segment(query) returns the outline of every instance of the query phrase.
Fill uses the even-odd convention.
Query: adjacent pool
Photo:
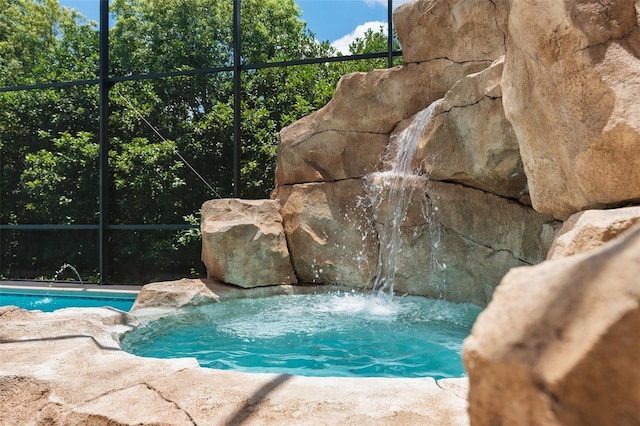
[[[111,307],[128,312],[133,305],[138,291],[116,291],[85,288],[67,289],[39,287],[35,288],[27,287],[2,287],[0,289],[0,306],[13,305],[25,309],[49,312],[62,308],[77,307]]]

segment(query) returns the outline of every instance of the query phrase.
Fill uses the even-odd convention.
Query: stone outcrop
[[[296,283],[297,279],[292,268],[278,203],[271,200],[256,200],[221,199],[208,201],[203,204],[201,211],[202,251],[202,259],[207,269],[207,275],[225,282],[244,287],[251,287],[267,285]]]
[[[445,227],[483,246],[491,247],[495,250],[504,250],[526,263],[534,264],[543,262],[561,223],[550,216],[539,213],[526,206],[508,199],[461,185],[457,185],[440,182],[430,182],[427,189],[436,218]],[[488,217],[493,219],[487,223]]]
[[[576,426],[611,424],[640,425],[640,364],[636,361],[640,350],[640,239],[640,226],[638,225],[611,242],[589,252],[545,262],[537,266],[513,269],[506,275],[494,294],[491,304],[478,318],[470,336],[465,342],[463,356],[470,380],[470,416],[472,425],[526,424]]]
[[[512,0],[509,15],[507,50],[503,80],[503,102],[507,118],[513,126],[518,139],[534,209],[564,219],[581,210],[614,206],[624,202],[640,200],[640,107],[638,100],[640,78],[640,1],[579,2],[558,0],[527,2]]]
[[[278,150],[275,182],[277,187],[288,184],[319,182],[328,182],[353,178],[359,178],[382,168],[382,157],[389,141],[389,136],[385,134],[338,131],[331,130],[315,134],[304,140],[289,139],[286,134],[282,135]]]
[[[589,210],[572,215],[563,225],[558,233],[548,254],[547,259],[554,259],[586,252],[599,247],[612,240],[636,224],[640,223],[640,206],[606,210]]]
[[[20,310],[14,307],[0,307],[0,425],[48,424],[59,425],[191,425],[237,424],[248,425],[281,424],[315,425],[352,424],[387,425],[430,424],[460,426],[468,425],[465,394],[467,379],[448,379],[437,382],[433,379],[345,378],[325,378],[270,374],[252,374],[201,368],[193,358],[171,359],[143,358],[121,351],[117,337],[139,324],[132,314],[106,308],[63,309],[52,313]],[[179,283],[154,285],[155,300],[184,301],[203,291],[201,280],[183,280]],[[224,287],[214,287],[212,300],[225,298]],[[242,290],[236,287],[227,289],[230,293],[264,291],[269,289]],[[161,287],[168,289],[171,295],[161,295]],[[146,308],[141,308],[135,313],[144,316]],[[180,295],[177,288],[183,288],[186,294]],[[147,298],[148,305],[154,304]]]
[[[411,2],[398,7],[393,16],[405,63],[424,62],[440,58],[447,58],[455,62],[484,61],[492,61],[505,53],[505,32],[507,12],[506,2],[502,0],[429,0]]]
[[[518,143],[510,123],[506,119],[502,104],[501,81],[504,58],[503,56],[489,67],[481,72],[463,77],[450,89],[435,109],[430,123],[421,137],[417,152],[414,160],[430,179],[459,183],[509,198],[522,199],[528,195],[527,182],[520,155]]]
[[[555,1],[520,2],[504,0],[418,0],[397,8],[394,18],[406,65],[384,70],[344,75],[327,106],[281,130],[273,198],[279,201],[292,267],[301,283],[329,283],[365,288],[374,281],[387,249],[386,237],[391,225],[388,192],[378,181],[380,172],[392,170],[391,157],[410,143],[400,137],[432,110],[412,162],[418,174],[426,175],[430,182],[412,193],[411,207],[401,228],[395,291],[486,304],[494,288],[508,268],[543,262],[560,222],[577,211],[598,206],[611,207],[640,200],[639,113],[634,87],[640,80],[638,54],[640,1],[583,2]],[[561,251],[562,238],[557,239],[555,252]],[[210,275],[231,282],[219,273]]]
[[[284,128],[280,133],[281,140],[287,145],[287,141],[294,143],[302,142],[315,134],[331,130],[371,133],[389,134],[400,121],[410,117],[444,95],[453,84],[465,75],[480,71],[490,65],[492,60],[476,62],[457,63],[447,59],[438,59],[432,61],[373,71],[365,73],[361,72],[347,74],[341,78],[331,101],[321,109]]]
[[[313,183],[279,187],[274,194],[282,206],[281,210],[285,230],[294,268],[300,281],[306,283],[329,283],[361,288],[370,284],[374,276],[377,259],[377,241],[368,200],[365,191],[365,181],[358,179],[351,179],[335,182]]]
[[[378,193],[377,172],[389,169],[398,136],[424,108],[435,108],[434,117],[415,161],[431,179],[457,183],[526,202],[526,181],[516,141],[502,109],[500,84],[503,63],[499,58],[505,54],[506,2],[450,0],[446,1],[419,1],[399,7],[394,17],[407,65],[386,70],[349,74],[340,80],[333,98],[325,107],[280,131],[275,190],[271,196],[281,202],[284,226],[295,272],[301,282],[332,283],[364,288],[373,282],[387,243],[378,239],[388,233],[390,222],[384,218],[385,189]],[[437,194],[425,193],[423,188],[414,194],[416,201],[402,230],[402,242],[394,288],[398,292],[485,304],[502,276],[509,268],[543,258],[540,253],[523,255],[521,248],[505,247],[471,232],[467,235],[425,216],[421,206]],[[540,230],[530,244],[548,248],[551,239]],[[512,232],[517,233],[523,228],[520,215]],[[440,41],[435,43],[423,43],[424,37]],[[532,229],[541,224],[537,221],[529,225]]]
[[[531,208],[509,199],[458,184],[423,180],[421,184],[414,184],[416,189],[408,193],[410,206],[400,231],[401,248],[398,254],[394,288],[397,293],[416,294],[458,302],[469,302],[484,306],[490,301],[493,290],[510,268],[538,263],[544,260],[560,223],[552,217],[535,212]],[[386,206],[387,198],[382,183],[374,181],[368,188],[371,197],[382,194],[376,213],[378,234],[393,221],[393,206]]]

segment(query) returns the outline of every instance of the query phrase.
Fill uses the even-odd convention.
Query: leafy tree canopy
[[[110,90],[109,222],[116,224],[146,224],[181,223],[184,217],[192,218],[204,200],[233,194],[233,84],[231,72],[225,72],[116,83]],[[3,223],[92,224],[98,222],[98,87],[87,84],[73,87],[0,93],[1,204],[0,219]],[[230,66],[233,58],[232,0],[115,0],[110,4],[113,26],[110,30],[110,72],[111,77]],[[242,73],[242,195],[247,198],[266,198],[272,189],[279,129],[327,104],[342,74],[386,66],[386,59],[247,70]],[[98,26],[54,0],[0,0],[0,87],[52,82],[95,79],[99,74]],[[301,11],[293,0],[242,0],[242,64],[255,64],[336,55],[328,42],[318,42],[301,17]],[[111,261],[134,258],[148,266],[137,265],[138,271],[155,271],[199,260],[178,259],[173,251],[188,239],[174,233],[147,237],[131,234],[117,237],[118,252]],[[353,53],[386,51],[386,33],[370,31],[350,46]],[[18,262],[21,247],[33,242],[10,241],[10,253],[2,253],[4,265]],[[125,274],[134,274],[135,266],[129,265]]]

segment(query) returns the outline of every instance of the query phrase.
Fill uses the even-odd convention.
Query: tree
[[[110,89],[109,222],[115,224],[174,224],[193,217],[204,200],[233,194],[233,79],[229,71],[119,82]],[[54,89],[0,93],[0,143],[2,159],[0,220],[4,223],[46,223],[89,224],[98,222],[98,90],[95,84]],[[233,3],[229,0],[115,0],[110,4],[115,24],[110,30],[110,76],[117,76],[228,67],[233,59],[232,26]],[[342,73],[386,65],[386,59],[355,62],[254,69],[242,72],[242,193],[245,198],[266,198],[272,189],[279,129],[327,104]],[[98,75],[98,35],[96,25],[52,0],[0,0],[0,86],[92,79]],[[242,64],[251,64],[328,56],[336,54],[327,42],[318,42],[300,18],[302,13],[293,0],[242,0]],[[110,281],[151,280],[166,272],[192,269],[199,264],[199,248],[192,239],[174,231],[117,231],[111,232],[113,273]],[[371,31],[351,46],[355,53],[386,49],[385,33]],[[10,252],[1,254],[15,263],[40,243],[11,240],[6,246]],[[52,268],[70,260],[53,251],[46,252]],[[77,239],[77,232],[66,236],[71,247]],[[30,267],[43,267],[41,258]]]

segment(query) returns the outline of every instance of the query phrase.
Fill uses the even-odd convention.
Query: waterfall
[[[401,224],[406,220],[413,194],[416,189],[423,189],[426,177],[417,174],[412,165],[420,139],[430,121],[433,112],[440,100],[434,102],[427,108],[416,114],[411,124],[404,130],[397,135],[396,140],[389,144],[387,157],[390,170],[373,174],[372,178],[376,187],[373,192],[375,197],[372,203],[376,211],[376,220],[382,223],[379,235],[379,255],[376,278],[373,287],[373,293],[382,296],[393,296],[395,278],[398,270],[398,258],[402,248]]]

